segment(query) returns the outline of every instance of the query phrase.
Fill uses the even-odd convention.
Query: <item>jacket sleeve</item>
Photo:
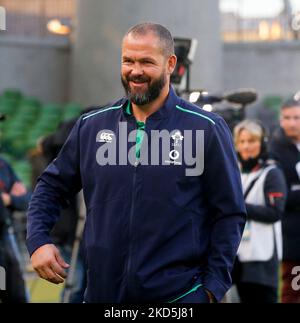
[[[254,220],[260,222],[269,223],[273,223],[281,219],[285,206],[287,191],[284,176],[281,170],[277,168],[273,168],[275,169],[270,170],[266,178],[264,189],[264,192],[266,204],[265,206],[250,204],[246,203],[247,214],[249,219]]]
[[[227,125],[223,119],[219,118],[205,142],[204,170],[203,175],[205,187],[205,197],[209,206],[210,214],[211,232],[207,263],[203,284],[215,297],[217,301],[221,301],[225,294],[232,284],[231,273],[236,255],[241,239],[246,220],[246,213],[244,200],[242,190],[240,173],[230,131]]]
[[[27,214],[27,238],[26,243],[30,256],[38,248],[47,243],[53,243],[49,235],[51,230],[58,219],[61,207],[66,207],[71,197],[81,190],[80,167],[80,155],[79,138],[81,117],[75,125],[66,141],[56,159],[50,164],[39,178],[31,200]]]

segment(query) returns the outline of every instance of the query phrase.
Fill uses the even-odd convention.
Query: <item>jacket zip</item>
[[[132,230],[134,215],[135,204],[136,194],[136,185],[137,169],[140,163],[140,160],[137,156],[136,159],[134,166],[134,171],[132,185],[132,193],[131,206],[129,222],[129,237],[128,258],[126,271],[127,277],[128,289],[129,295],[133,297],[133,299],[135,298],[134,281],[132,270],[132,261],[133,245]],[[145,123],[145,128],[143,129],[145,132],[146,125],[146,121]],[[136,129],[139,130],[139,126],[137,126]]]
[[[127,277],[128,291],[130,296],[134,296],[134,294],[133,290],[129,290],[134,287],[134,280],[131,273],[132,269],[132,263],[133,243],[132,230],[134,214],[135,204],[136,183],[137,172],[137,168],[139,164],[139,160],[137,159],[136,159],[134,167],[134,171],[132,183],[132,190],[131,207],[129,221],[129,238],[128,257],[126,271]]]
[[[131,284],[133,280],[131,271],[132,267],[132,252],[133,246],[132,229],[134,213],[135,203],[135,191],[136,181],[137,165],[135,165],[132,184],[133,186],[132,193],[131,208],[129,222],[129,239],[128,258],[126,271],[127,275],[128,289],[130,296],[132,292],[129,289],[133,287],[132,285],[134,284]]]

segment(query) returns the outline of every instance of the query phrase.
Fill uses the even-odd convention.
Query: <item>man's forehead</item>
[[[124,37],[122,47],[122,55],[126,55],[138,53],[138,54],[151,55],[162,54],[163,56],[163,49],[157,37],[151,35],[139,36],[136,37],[129,34],[128,36]]]

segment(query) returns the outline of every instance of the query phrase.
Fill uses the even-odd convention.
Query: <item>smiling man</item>
[[[143,24],[134,27],[129,30],[123,40],[122,53],[122,71],[121,80],[128,98],[132,105],[133,113],[140,121],[144,122],[148,116],[152,114],[162,106],[169,92],[170,76],[174,70],[176,65],[177,59],[174,53],[174,43],[169,31],[156,25],[147,24]]]
[[[88,280],[85,301],[114,303],[119,302],[162,302],[197,303],[221,300],[231,285],[231,271],[245,222],[245,208],[236,158],[229,129],[221,117],[204,111],[178,97],[170,85],[170,77],[176,65],[173,39],[169,31],[161,25],[152,23],[143,23],[131,28],[124,37],[122,47],[122,62],[121,79],[127,96],[113,104],[82,116],[78,121],[57,158],[47,168],[38,181],[28,212],[28,232],[27,243],[33,266],[41,277],[54,283],[63,283],[67,266],[50,239],[49,232],[59,216],[60,207],[66,205],[69,199],[82,188],[87,208],[87,218],[83,238]],[[183,147],[191,145],[194,153],[199,143],[193,139],[186,141],[185,130],[195,135],[198,130],[204,132],[203,149],[204,169],[201,175],[190,176],[186,175],[187,162],[177,162],[184,152]],[[168,155],[170,160],[160,160],[159,164],[144,164],[143,149],[153,155],[166,155],[161,144],[153,145],[153,135],[154,131],[168,131],[171,151]],[[110,146],[121,147],[127,152],[134,150],[134,163],[103,162],[100,152]],[[121,124],[126,125],[127,137],[134,133],[133,141],[119,136]],[[123,154],[119,151],[117,157]]]

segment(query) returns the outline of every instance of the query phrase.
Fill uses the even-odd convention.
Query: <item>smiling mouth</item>
[[[148,82],[144,81],[140,82],[142,81],[130,81],[130,84],[135,87],[141,87],[148,84],[146,83]]]

